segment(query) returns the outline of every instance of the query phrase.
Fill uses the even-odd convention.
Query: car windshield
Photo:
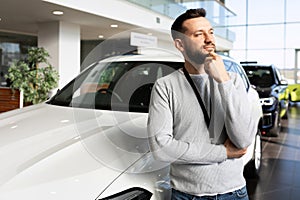
[[[183,67],[183,62],[169,62],[147,61],[115,61],[113,62],[102,62],[95,64],[84,71],[76,78],[54,96],[48,103],[54,105],[83,108],[107,110],[147,113],[150,100],[151,91],[154,84],[157,79]],[[226,70],[238,73],[242,78],[247,90],[249,84],[243,69],[233,62],[228,60],[224,60]]]
[[[168,74],[184,66],[183,63],[177,62],[139,62],[133,61],[131,62],[122,62],[98,63],[83,72],[49,101],[49,103],[55,105],[77,107],[94,109],[111,110],[135,112],[148,112],[148,107],[150,99],[151,91],[155,81],[159,78]]]
[[[270,68],[264,67],[260,67],[254,66],[256,67],[248,66],[244,67],[244,68],[251,84],[256,86],[259,87],[271,87],[275,82],[272,69]]]

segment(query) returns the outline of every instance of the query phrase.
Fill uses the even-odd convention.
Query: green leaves
[[[27,61],[18,61],[13,63],[9,69],[7,77],[11,80],[12,84],[11,83],[11,88],[16,89],[23,90],[24,96],[24,102],[30,102],[34,104],[40,103],[47,100],[50,90],[56,88],[58,85],[59,75],[57,71],[48,63],[47,59],[49,55],[44,48],[33,47],[28,50],[28,56]],[[48,65],[42,68],[38,68],[38,63],[45,63]]]
[[[28,49],[28,62],[30,66],[29,67],[33,69],[36,68],[39,63],[48,63],[47,59],[50,57],[48,52],[42,47],[38,48],[36,47],[32,47]]]

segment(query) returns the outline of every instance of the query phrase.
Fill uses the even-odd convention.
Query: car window
[[[276,78],[278,82],[277,84],[280,84],[280,82],[283,78],[281,75],[281,74],[277,68],[275,68],[275,73],[276,71],[275,75],[276,73]]]
[[[272,68],[264,67],[256,67],[246,66],[244,68],[249,79],[250,83],[258,87],[269,87],[275,84],[275,80],[273,74]]]
[[[183,67],[183,63],[169,62],[113,62],[109,63],[101,63],[94,66],[86,72],[85,72],[77,78],[70,84],[57,94],[49,103],[57,105],[94,109],[111,110],[135,112],[148,112],[148,108],[152,87],[157,79],[169,74],[178,69]]]
[[[76,107],[94,109],[136,112],[140,112],[147,113],[148,109],[152,87],[157,79],[167,75],[184,66],[183,62],[158,62],[146,61],[142,62],[138,61],[126,62],[118,62],[102,63],[96,64],[90,67],[82,73],[53,97],[48,103],[56,105]],[[244,82],[246,89],[248,89],[246,74],[241,69],[241,67],[234,62],[224,59],[224,63],[227,71],[236,72],[241,76]]]
[[[234,72],[238,74],[239,74],[242,79],[247,91],[248,91],[249,87],[250,87],[247,76],[241,66],[234,62],[229,60],[223,59],[224,64],[227,71]]]

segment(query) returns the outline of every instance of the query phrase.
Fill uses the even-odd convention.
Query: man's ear
[[[184,51],[184,45],[181,39],[176,39],[174,40],[175,46],[180,52],[182,52]]]

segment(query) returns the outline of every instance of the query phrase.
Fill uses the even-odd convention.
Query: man
[[[174,22],[171,29],[175,47],[183,54],[185,61],[184,68],[160,79],[156,82],[152,91],[149,113],[148,126],[149,142],[151,150],[155,159],[166,162],[170,162],[170,177],[172,189],[172,199],[248,199],[245,180],[243,176],[243,162],[240,158],[246,153],[246,149],[252,142],[256,133],[258,119],[253,119],[244,85],[239,75],[226,71],[221,57],[215,53],[215,41],[213,28],[205,17],[206,13],[205,9],[190,9],[178,17]]]

